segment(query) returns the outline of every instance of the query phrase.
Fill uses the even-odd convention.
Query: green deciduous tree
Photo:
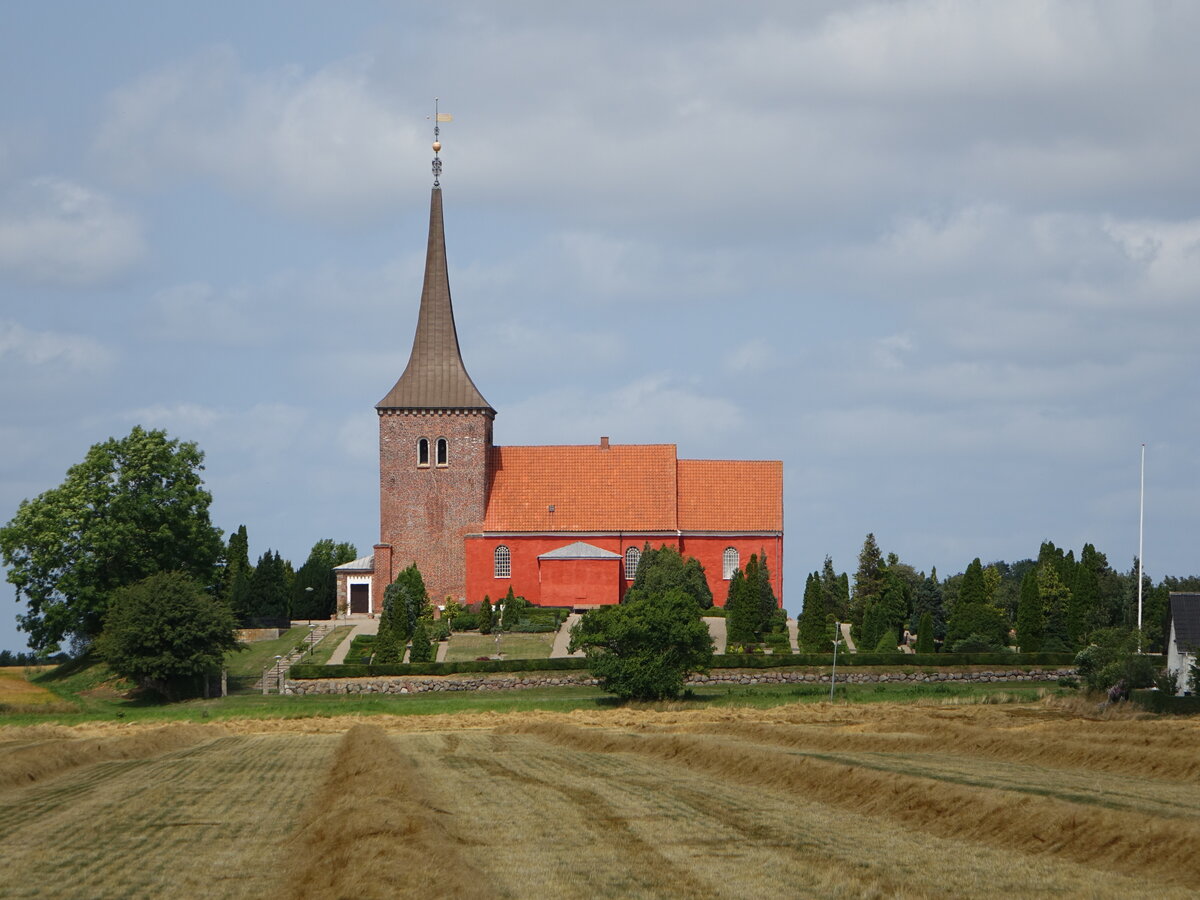
[[[584,650],[592,674],[600,681],[603,689],[624,699],[653,700],[677,697],[682,692],[686,678],[690,673],[706,671],[712,659],[713,644],[707,627],[701,618],[701,609],[684,590],[674,589],[663,594],[638,597],[633,601],[588,612],[572,630],[570,651]]]
[[[296,619],[328,619],[336,614],[336,578],[334,567],[354,560],[357,556],[356,548],[347,542],[337,543],[330,539],[322,539],[313,546],[307,559],[297,572],[292,585],[292,617]]]
[[[235,635],[236,623],[231,612],[224,603],[206,593],[195,580],[183,573],[164,571],[113,592],[104,620],[103,630],[96,642],[97,650],[116,673],[171,699],[177,698],[200,677],[219,671],[225,654],[238,646]]]
[[[700,608],[709,610],[713,605],[713,597],[702,565],[693,557],[685,557],[676,549],[662,544],[656,551],[646,542],[639,560],[634,581],[626,593],[623,602],[651,594],[660,594],[673,589],[681,589],[695,600]]]
[[[221,534],[209,521],[210,496],[201,479],[203,455],[194,443],[169,439],[164,431],[146,430],[137,426],[124,439],[111,439],[90,448],[82,462],[70,468],[63,484],[21,504],[14,518],[0,529],[0,557],[9,569],[7,578],[27,602],[28,613],[18,618],[32,648],[53,650],[66,638],[86,642],[99,633],[113,591],[161,571],[183,571],[207,587],[214,582],[216,564],[222,550]]]

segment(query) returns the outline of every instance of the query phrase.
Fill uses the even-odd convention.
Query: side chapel
[[[675,444],[621,445],[602,437],[593,444],[562,446],[494,446],[492,425],[497,414],[466,372],[458,342],[448,279],[439,160],[435,157],[425,273],[413,346],[404,373],[376,406],[379,419],[380,538],[371,555],[336,568],[339,615],[380,613],[385,589],[403,569],[415,561],[436,606],[451,598],[465,604],[502,598],[510,587],[533,604],[585,608],[618,603],[634,578],[643,546],[669,545],[703,564],[716,605],[724,605],[731,577],[755,553],[766,557],[775,593],[782,604],[783,534],[782,461],[679,460]]]

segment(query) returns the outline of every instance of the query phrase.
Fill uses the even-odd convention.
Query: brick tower
[[[469,525],[484,521],[495,412],[474,385],[463,364],[455,326],[447,271],[441,191],[436,180],[432,192],[426,264],[417,325],[409,361],[401,377],[376,407],[380,426],[380,542],[375,548],[371,606],[381,611],[384,591],[399,571],[415,561],[421,571],[432,602],[441,603],[447,596],[464,599],[466,582],[464,538]]]

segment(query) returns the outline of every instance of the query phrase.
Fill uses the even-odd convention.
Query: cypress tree
[[[220,597],[240,621],[251,617],[250,584],[254,571],[249,561],[247,528],[243,523],[235,532],[230,534],[225,555],[225,566],[222,578]]]
[[[856,573],[853,595],[849,605],[848,618],[856,625],[862,624],[867,605],[881,594],[882,588],[883,558],[873,533],[868,533],[859,556],[859,566]]]
[[[493,609],[488,595],[485,595],[479,610],[479,629],[482,634],[488,634],[492,633],[493,627]]]
[[[798,642],[802,650],[809,652],[823,652],[825,648],[826,618],[822,579],[817,573],[811,573],[806,580],[802,613],[798,623]]]
[[[987,589],[980,560],[977,556],[968,566],[965,572],[960,586],[958,602],[962,604],[979,604],[987,602]]]
[[[920,621],[927,615],[931,616],[932,626],[930,637],[931,642],[945,637],[946,621],[941,588],[936,579],[936,569],[929,577],[925,578],[916,590],[913,600],[913,617]]]
[[[422,662],[431,662],[434,658],[434,651],[425,618],[421,617],[415,624],[412,633],[412,643],[408,661],[413,663]]]
[[[826,555],[820,578],[821,591],[826,615],[832,615],[839,620],[844,619],[847,612],[849,600],[846,589],[847,577],[844,572],[840,577],[836,574],[831,556]]]
[[[1045,612],[1045,623],[1043,649],[1053,651],[1066,650],[1070,648],[1067,620],[1068,610],[1071,598],[1071,593],[1059,576],[1058,567],[1052,564],[1038,566],[1037,582],[1042,608]]]
[[[1021,584],[1016,621],[1017,642],[1021,652],[1039,652],[1042,648],[1044,637],[1044,615],[1041,596],[1038,587],[1037,568],[1026,573]]]
[[[743,644],[755,641],[754,628],[757,621],[757,610],[747,591],[747,580],[742,570],[738,569],[731,578],[726,605],[726,614],[727,636],[729,642]]]
[[[933,653],[935,650],[933,617],[931,611],[925,611],[922,615],[919,622],[917,638],[915,650],[916,653]]]
[[[373,646],[372,663],[383,664],[392,664],[401,663],[403,656],[403,644],[398,637],[396,631],[396,593],[389,588],[385,594],[375,642]]]
[[[289,618],[291,567],[279,554],[268,549],[259,559],[249,586],[249,606],[251,619],[278,619]]]

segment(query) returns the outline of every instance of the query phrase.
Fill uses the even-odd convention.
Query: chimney
[[[609,436],[601,436],[600,441],[600,450],[609,450]]]

